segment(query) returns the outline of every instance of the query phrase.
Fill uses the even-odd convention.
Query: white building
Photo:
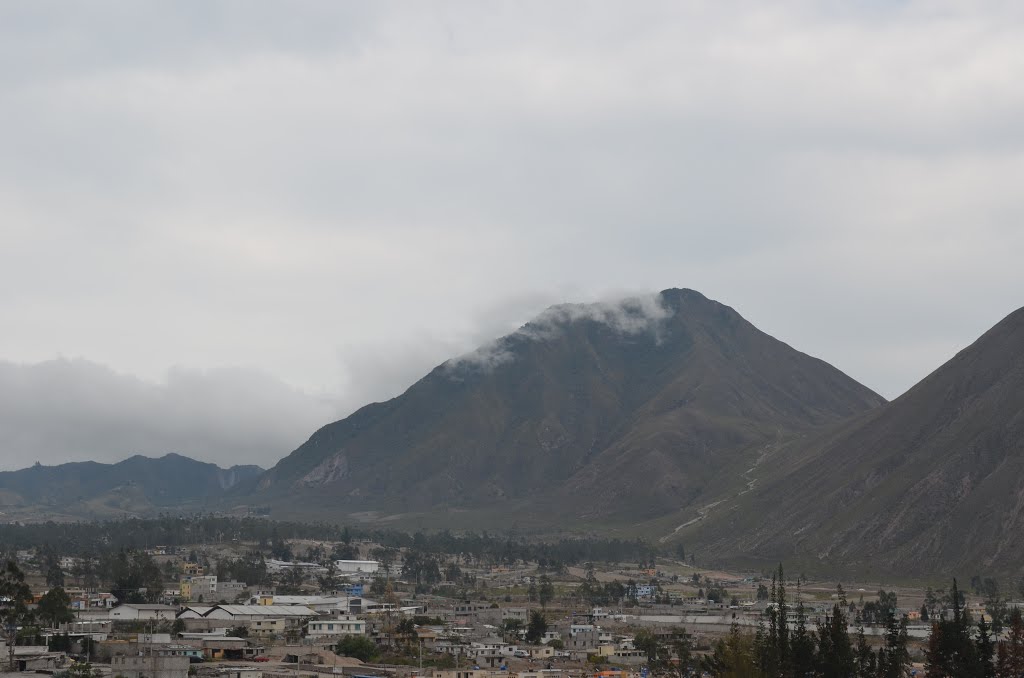
[[[339,574],[373,574],[377,572],[380,565],[378,561],[348,560],[335,560],[335,566]]]
[[[340,616],[323,619],[317,619],[309,621],[307,627],[307,637],[313,637],[360,635],[365,635],[365,621],[352,615],[338,615]]]
[[[178,611],[175,607],[165,605],[149,604],[126,604],[111,609],[108,617],[112,620],[174,620]]]

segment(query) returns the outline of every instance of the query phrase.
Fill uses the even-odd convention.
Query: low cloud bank
[[[83,359],[60,359],[34,364],[19,364],[0,361],[0,469],[9,471],[36,463],[53,464],[84,460],[113,462],[135,454],[158,456],[173,452],[226,466],[249,463],[268,467],[303,442],[315,430],[338,416],[336,403],[295,390],[276,378],[254,370],[234,369],[197,370],[173,367],[161,383],[144,381]]]

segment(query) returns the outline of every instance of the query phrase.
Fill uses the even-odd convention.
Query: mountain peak
[[[734,311],[692,290],[674,289],[607,302],[554,305],[512,334],[441,366],[392,401],[366,407],[348,418],[324,427],[262,478],[260,502],[295,507],[294,493],[309,493],[331,510],[431,511],[440,506],[474,508],[511,504],[537,516],[539,503],[559,506],[570,517],[609,515],[651,516],[695,500],[715,485],[741,482],[733,464],[749,464],[761,444],[856,414],[883,402],[881,398],[835,369],[758,331]],[[604,496],[599,505],[584,498]],[[624,477],[649,480],[622,483]]]

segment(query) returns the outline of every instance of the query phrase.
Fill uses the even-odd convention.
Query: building
[[[366,629],[365,621],[352,615],[337,615],[339,616],[322,619],[309,620],[307,627],[307,636],[312,638],[332,636],[365,635]]]
[[[336,569],[339,574],[374,574],[379,570],[380,563],[377,561],[349,560],[336,560],[334,562]]]
[[[190,601],[213,601],[217,600],[217,594],[218,584],[216,575],[198,575],[196,576],[187,576],[182,579],[179,586],[180,590],[180,594],[183,599]]]
[[[250,634],[259,637],[264,637],[275,636],[284,634],[286,627],[286,619],[277,617],[279,618],[256,619],[248,621],[247,624]]]
[[[126,604],[111,609],[109,613],[109,619],[116,621],[157,620],[168,620],[172,621],[176,618],[177,612],[177,608],[165,605],[149,604]]]
[[[131,654],[119,655],[111,657],[111,670],[113,675],[122,676],[126,678],[188,678],[188,672],[190,664],[190,658],[183,653],[173,649],[162,649],[155,647],[142,647],[138,654]]]
[[[218,599],[222,599],[233,600],[241,594],[248,590],[247,583],[231,580],[229,581],[218,581],[216,585],[216,595]]]

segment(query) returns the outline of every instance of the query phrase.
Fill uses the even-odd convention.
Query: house
[[[286,622],[284,618],[276,617],[278,618],[257,619],[249,620],[246,625],[251,635],[259,637],[275,636],[284,634],[286,627]]]
[[[526,624],[528,620],[529,616],[528,610],[525,608],[504,608],[501,610],[502,620],[506,620],[510,619],[514,620],[518,620]]]
[[[592,627],[591,629],[586,631],[580,630],[574,634],[570,634],[569,638],[565,641],[565,648],[568,650],[589,651],[597,649],[600,644],[600,631]]]
[[[46,645],[40,646],[16,646],[14,650],[13,659],[18,672],[35,671],[51,671],[59,667],[67,658],[63,652],[50,652]],[[4,671],[6,671],[9,654],[9,648],[4,642],[0,640],[0,661]]]
[[[200,564],[186,561],[182,563],[182,571],[185,576],[204,576],[204,568]]]
[[[165,605],[149,604],[126,604],[111,609],[109,613],[109,619],[117,621],[156,620],[175,620],[177,613],[177,608]]]

